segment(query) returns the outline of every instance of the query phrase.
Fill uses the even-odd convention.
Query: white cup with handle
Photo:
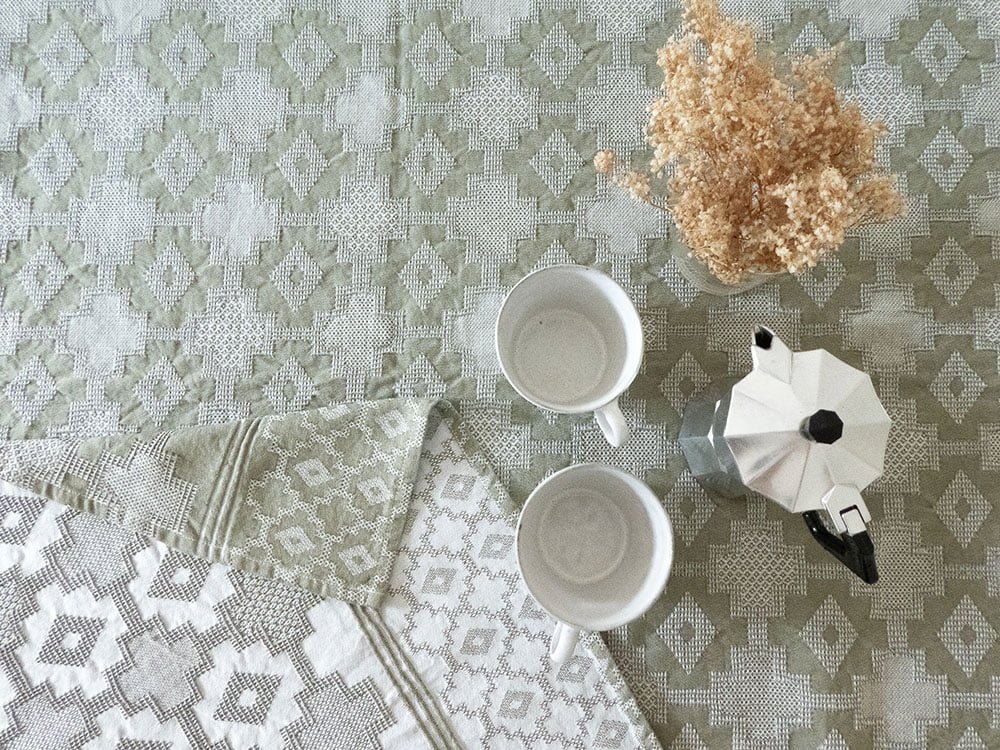
[[[555,664],[562,664],[573,652],[582,631],[602,631],[617,628],[643,615],[664,590],[673,562],[673,535],[668,515],[651,489],[639,479],[623,471],[597,462],[571,466],[555,473],[539,484],[527,499],[519,517],[516,539],[517,564],[531,596],[556,622],[550,645],[550,657]]]
[[[528,274],[513,287],[502,304],[496,323],[495,342],[498,358],[504,375],[519,394],[537,406],[560,413],[573,414],[592,412],[608,442],[617,448],[628,439],[629,428],[618,404],[618,398],[632,383],[639,371],[644,349],[641,322],[636,308],[624,290],[606,274],[588,267],[568,264],[546,267]]]

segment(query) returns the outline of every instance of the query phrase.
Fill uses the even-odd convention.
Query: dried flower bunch
[[[685,21],[682,33],[658,51],[658,64],[664,75],[661,95],[650,107],[648,139],[654,150],[649,173],[628,170],[612,151],[600,151],[594,159],[595,168],[643,200],[670,211],[686,246],[724,283],[737,284],[757,272],[794,272],[816,265],[821,256],[842,244],[847,229],[864,221],[889,219],[902,211],[903,201],[891,176],[883,172],[875,157],[875,139],[887,131],[882,122],[866,122],[857,104],[842,102],[828,69],[838,50],[794,60],[783,75],[774,56],[759,53],[752,27],[722,14],[716,0],[684,0]],[[669,175],[667,200],[652,195],[651,178]]]

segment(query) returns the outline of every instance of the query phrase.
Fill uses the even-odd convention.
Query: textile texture
[[[1000,13],[994,0],[776,0],[722,3],[757,24],[779,54],[843,43],[840,77],[847,95],[890,126],[881,152],[909,198],[905,218],[856,233],[819,268],[728,298],[709,297],[687,284],[671,258],[677,246],[668,219],[597,178],[588,162],[599,146],[630,154],[642,143],[644,110],[659,83],[654,51],[678,27],[677,7],[660,1],[452,0],[431,5],[262,1],[85,3],[32,0],[0,6],[0,433],[9,440],[87,437],[218,424],[365,398],[442,396],[455,400],[466,424],[517,499],[548,473],[576,461],[602,460],[642,476],[660,495],[673,520],[677,545],[674,570],[664,595],[644,618],[605,639],[663,745],[682,747],[985,747],[1000,745],[1000,534],[993,490],[1000,475],[1000,196]],[[823,348],[870,373],[893,422],[885,475],[866,493],[882,581],[867,588],[813,543],[800,520],[760,500],[719,502],[704,493],[685,470],[676,439],[685,400],[715,379],[747,372],[751,330],[766,323],[794,349]],[[622,449],[610,449],[589,417],[546,414],[519,399],[502,378],[492,348],[492,322],[503,294],[528,271],[559,261],[602,267],[626,288],[641,310],[647,340],[644,368],[622,403],[634,434]]]
[[[434,401],[388,399],[159,433],[149,438],[117,436],[72,442],[55,438],[9,442],[0,447],[0,480],[95,514],[167,543],[171,548],[298,585],[314,593],[358,604],[376,605],[381,601],[410,504],[414,477]]]
[[[192,551],[141,536],[130,529],[28,495],[0,495],[0,703],[0,746],[20,749],[134,747],[174,750],[191,747],[266,748],[433,748],[531,746],[578,748],[654,748],[659,746],[600,639],[593,635],[562,667],[551,664],[547,650],[553,622],[535,606],[509,557],[514,541],[514,506],[495,477],[448,418],[425,422],[411,412],[412,424],[428,428],[405,475],[413,489],[403,506],[406,519],[392,545],[378,608],[350,604],[356,591],[367,594],[369,580],[341,576],[340,589],[330,587],[345,563],[350,570],[370,561],[350,536],[360,509],[317,489],[338,487],[332,475],[312,486],[325,528],[342,532],[332,544],[288,502],[277,545],[296,547],[299,555],[312,561],[309,546],[321,547],[332,561],[325,577],[283,579],[290,565],[253,567],[213,563]],[[362,428],[372,413],[390,414],[407,405],[391,402],[355,410],[354,417]],[[321,424],[332,415],[304,414],[273,418],[272,425]],[[246,466],[245,477],[273,479],[274,471]],[[150,480],[142,488],[152,493],[169,483]],[[175,464],[182,468],[193,461],[182,453]],[[307,457],[297,464],[317,476]],[[242,506],[241,515],[262,515]]]

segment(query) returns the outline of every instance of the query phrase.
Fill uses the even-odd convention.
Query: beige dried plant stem
[[[828,70],[839,50],[787,61],[787,70],[778,70],[782,61],[759,50],[753,29],[746,23],[722,15],[717,0],[684,0],[684,24],[679,34],[658,51],[658,65],[665,75],[659,97],[650,105],[647,138],[653,152],[648,171],[632,171],[612,151],[601,151],[594,157],[594,167],[643,200],[670,213],[692,255],[705,264],[720,281],[735,286],[756,273],[795,272],[815,266],[819,259],[842,244],[847,230],[863,222],[888,220],[902,212],[904,203],[893,179],[876,160],[876,139],[887,132],[883,122],[866,120],[856,103],[843,101]],[[651,179],[666,176],[666,195],[654,194]]]

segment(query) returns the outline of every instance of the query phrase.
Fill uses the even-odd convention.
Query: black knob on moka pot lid
[[[805,419],[802,424],[801,430],[807,438],[818,443],[833,444],[843,436],[843,423],[837,413],[829,410],[820,409]]]
[[[765,328],[758,326],[754,333],[754,344],[763,349],[769,349],[772,343],[774,337],[772,332]]]

